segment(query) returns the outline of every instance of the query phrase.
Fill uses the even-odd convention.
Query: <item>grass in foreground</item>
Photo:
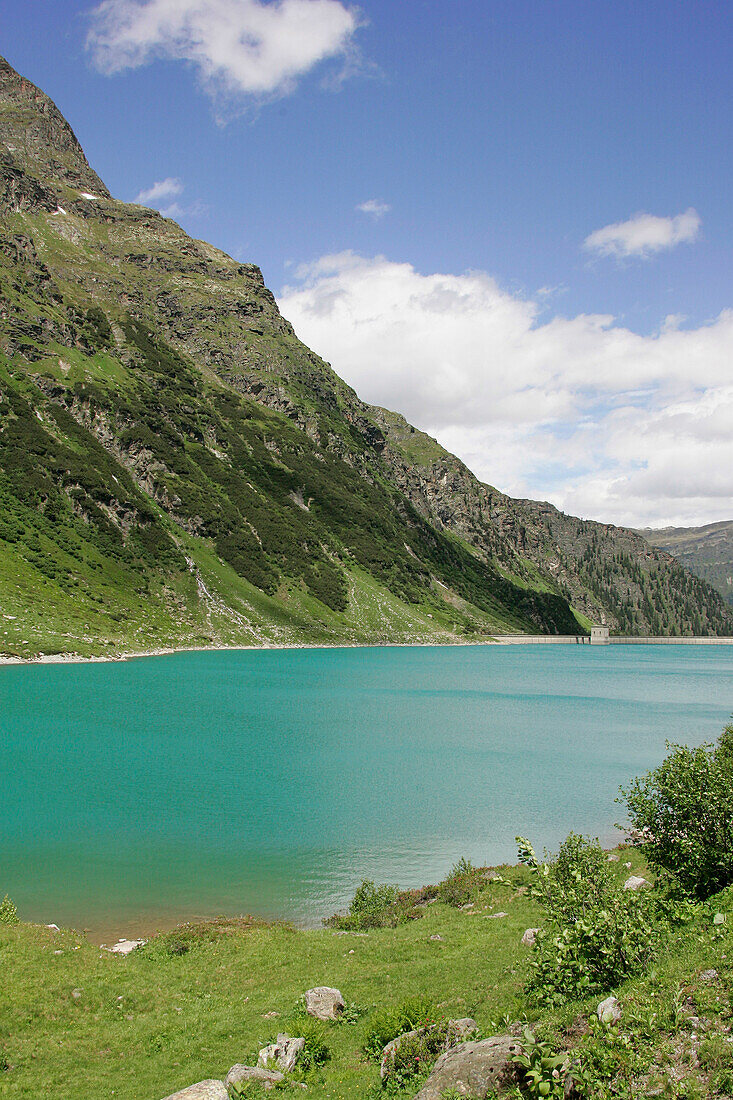
[[[308,1074],[311,1094],[326,1098],[367,1097],[378,1084],[378,1068],[361,1053],[375,1013],[413,996],[428,998],[448,1017],[473,1016],[485,1034],[527,1014],[522,988],[528,950],[519,943],[525,928],[539,923],[539,908],[526,894],[529,872],[521,867],[506,871],[507,884],[483,882],[472,909],[460,910],[439,900],[424,906],[423,916],[391,928],[370,928],[366,935],[336,930],[297,931],[287,926],[225,920],[164,934],[127,957],[116,957],[92,945],[79,933],[24,924],[0,925],[0,1096],[53,1100],[114,1097],[118,1100],[156,1099],[200,1079],[222,1077],[234,1062],[254,1062],[258,1049],[287,1027],[299,997],[310,986],[325,984],[339,987],[351,1009],[349,1023],[316,1026],[332,1053],[329,1062]]]

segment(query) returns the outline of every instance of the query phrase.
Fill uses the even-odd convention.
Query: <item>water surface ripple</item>
[[[515,858],[514,834],[527,834],[539,847],[556,845],[571,829],[611,839],[622,810],[614,801],[619,785],[662,759],[666,739],[694,743],[714,739],[733,711],[733,648],[668,646],[558,647],[462,647],[281,650],[188,653],[119,663],[0,667],[0,896],[8,891],[26,919],[122,932],[215,913],[277,915],[312,924],[345,903],[362,877],[410,886],[439,879],[462,854],[488,864]]]

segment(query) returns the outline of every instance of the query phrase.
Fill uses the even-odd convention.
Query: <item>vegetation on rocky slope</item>
[[[698,527],[669,527],[661,529],[645,528],[639,532],[650,544],[669,553],[690,571],[703,579],[719,591],[729,604],[733,604],[733,521],[721,521]]]
[[[253,265],[239,263],[152,211],[116,202],[93,172],[67,123],[47,97],[0,60],[0,449],[2,624],[0,651],[20,655],[59,650],[87,654],[176,645],[475,639],[505,632],[579,633],[593,617],[634,633],[731,633],[733,618],[715,593],[630,534],[545,513],[529,502],[513,502],[477,482],[461,463],[394,414],[365,406],[325,363],[300,343]]]

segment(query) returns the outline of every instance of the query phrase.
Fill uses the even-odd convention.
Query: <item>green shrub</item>
[[[326,925],[345,930],[364,930],[378,927],[391,926],[401,922],[397,917],[395,909],[400,898],[399,886],[386,884],[376,885],[372,880],[364,880],[357,888],[346,915],[335,915],[325,921]]]
[[[447,1021],[439,1023],[415,1030],[415,1033],[405,1037],[400,1043],[391,1058],[381,1085],[389,1093],[399,1092],[409,1083],[429,1072],[439,1055],[445,1051],[451,1044],[452,1035]]]
[[[298,1034],[305,1039],[305,1046],[298,1060],[298,1068],[305,1072],[315,1067],[325,1064],[331,1057],[330,1049],[316,1025],[312,1023],[299,1029]]]
[[[532,1031],[525,1027],[523,1040],[521,1044],[521,1052],[513,1055],[511,1060],[516,1067],[523,1090],[532,1098],[562,1098],[564,1094],[564,1075],[562,1071],[567,1063],[567,1055],[554,1053],[549,1043],[538,1039]]]
[[[2,902],[0,902],[0,923],[11,925],[19,922],[17,908],[6,893]]]
[[[649,865],[674,877],[686,892],[701,901],[733,883],[733,726],[727,726],[716,745],[707,744],[691,749],[686,746],[668,745],[671,751],[659,767],[636,779],[628,789],[622,789],[633,831],[634,844],[644,855]]]
[[[438,899],[445,904],[457,908],[474,900],[482,883],[481,872],[467,859],[461,858],[453,867],[444,880],[438,885],[437,892]]]
[[[526,839],[518,838],[519,860],[535,872],[531,893],[544,907],[547,917],[546,925],[538,933],[530,962],[527,987],[541,1002],[553,1005],[613,988],[623,979],[641,971],[653,955],[657,938],[657,921],[654,901],[648,891],[624,891],[616,880],[597,841],[570,834],[553,860],[540,862]]]
[[[384,1047],[397,1036],[438,1022],[439,1015],[436,1006],[429,998],[417,996],[405,1000],[401,1004],[385,1008],[376,1013],[369,1028],[363,1050],[367,1057],[377,1062],[381,1059]]]

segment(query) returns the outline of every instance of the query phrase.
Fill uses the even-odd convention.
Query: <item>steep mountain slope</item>
[[[698,527],[684,528],[642,529],[639,533],[652,545],[669,553],[689,570],[716,588],[729,604],[733,604],[733,521],[722,521]]]
[[[578,632],[570,602],[588,616],[631,630],[731,632],[731,617],[716,594],[631,533],[565,518],[547,506],[512,501],[478,482],[460,462],[395,414],[368,406],[295,336],[254,266],[237,262],[151,210],[116,202],[89,166],[68,124],[44,94],[0,61],[0,610],[4,617],[0,650],[24,653],[52,648],[89,652],[161,645],[279,641],[448,639],[507,631]]]

